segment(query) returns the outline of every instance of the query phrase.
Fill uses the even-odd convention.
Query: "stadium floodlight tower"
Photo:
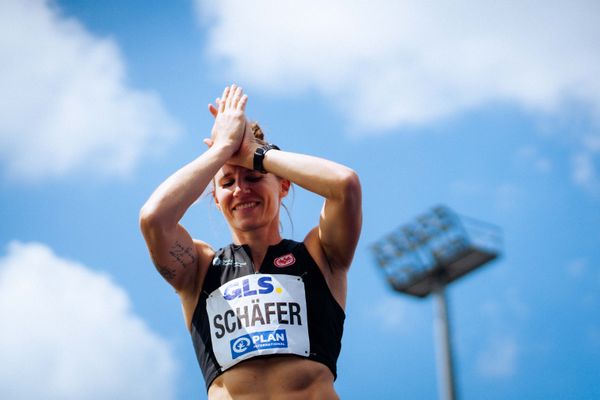
[[[373,244],[371,248],[379,267],[383,270],[388,282],[395,291],[422,298],[432,293],[435,299],[436,310],[434,325],[437,341],[437,363],[440,399],[454,400],[456,395],[452,357],[449,322],[445,291],[447,285],[490,261],[499,257],[502,239],[502,233],[499,227],[467,217],[458,215],[445,206],[437,206]]]

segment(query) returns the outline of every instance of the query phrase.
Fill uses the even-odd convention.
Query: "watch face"
[[[255,151],[253,159],[253,169],[257,171],[264,172],[263,162],[263,160],[265,152],[265,148],[263,147],[257,147]]]

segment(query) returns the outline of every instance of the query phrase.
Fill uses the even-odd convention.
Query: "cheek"
[[[278,208],[281,202],[281,197],[280,199],[279,193],[272,191],[269,194],[269,202],[273,208]]]
[[[231,197],[231,193],[229,191],[222,189],[218,189],[213,193],[213,197],[216,205],[220,208],[222,204],[227,203],[228,199]]]

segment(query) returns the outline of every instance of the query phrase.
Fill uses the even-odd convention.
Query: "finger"
[[[243,89],[242,88],[238,86],[236,89],[235,93],[234,91],[233,104],[232,104],[236,109],[238,106],[238,104],[241,98],[243,93]]]
[[[218,109],[214,107],[214,105],[213,104],[209,104],[208,107],[209,111],[212,115],[213,117],[217,117],[218,113]]]
[[[221,99],[221,100],[218,104],[219,109],[218,107],[219,112],[223,112],[225,108],[226,104],[227,103],[223,100],[226,99],[229,93],[229,87],[226,87],[223,92]]]
[[[232,84],[227,94],[226,101],[226,108],[230,108],[232,106],[234,94],[237,87],[237,85],[233,84]]]
[[[245,111],[246,103],[247,105],[248,96],[245,94],[244,94],[239,101],[237,106],[239,110]]]
[[[220,108],[221,100],[218,96],[215,100],[215,103],[216,107],[213,107],[218,111]]]

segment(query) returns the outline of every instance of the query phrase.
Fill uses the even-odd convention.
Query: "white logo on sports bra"
[[[230,266],[237,267],[242,267],[247,265],[247,263],[242,261],[235,261],[231,259],[227,259],[223,260],[217,257],[215,257],[212,264],[215,266],[220,266],[222,265],[226,267]]]

